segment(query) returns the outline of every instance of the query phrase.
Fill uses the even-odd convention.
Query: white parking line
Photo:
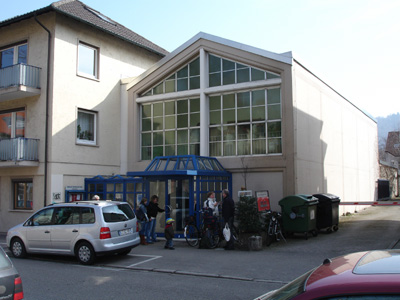
[[[143,261],[130,265],[126,266],[129,267],[133,267],[150,261],[161,258],[163,256],[159,256],[145,255],[130,255],[128,256],[141,257],[149,257],[149,259]]]

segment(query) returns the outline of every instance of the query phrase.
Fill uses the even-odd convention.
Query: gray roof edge
[[[137,77],[128,85],[128,90],[137,83],[143,79],[168,61],[172,59],[176,56],[182,51],[199,40],[203,39],[211,41],[249,52],[265,57],[282,62],[287,64],[292,65],[292,52],[286,52],[282,54],[279,54],[258,48],[250,46],[237,42],[216,36],[202,32],[200,32],[194,36],[183,44],[174,50]]]

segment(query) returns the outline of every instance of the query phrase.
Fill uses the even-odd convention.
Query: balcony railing
[[[41,68],[33,66],[22,64],[15,65],[3,68],[0,69],[0,88],[6,88],[14,86],[19,86],[21,85],[33,88],[40,89],[40,74]]]
[[[33,139],[23,138],[19,138],[7,139],[0,139],[0,161],[38,161],[38,153],[39,139]]]

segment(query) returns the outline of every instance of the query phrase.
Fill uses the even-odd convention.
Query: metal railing
[[[13,86],[17,86],[21,85],[28,86],[34,88],[40,88],[40,76],[41,68],[33,66],[22,64],[15,65],[3,68],[0,69],[0,88],[5,88]]]
[[[20,138],[4,139],[0,139],[0,161],[38,161],[38,153],[39,139],[31,139],[19,137]]]

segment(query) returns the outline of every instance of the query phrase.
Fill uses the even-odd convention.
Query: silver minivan
[[[7,244],[15,258],[21,258],[30,253],[73,255],[83,264],[93,264],[97,255],[112,254],[117,253],[123,255],[127,254],[140,243],[137,219],[130,205],[126,202],[108,201],[80,201],[69,203],[53,204],[39,210],[23,223],[8,230],[7,237]]]

